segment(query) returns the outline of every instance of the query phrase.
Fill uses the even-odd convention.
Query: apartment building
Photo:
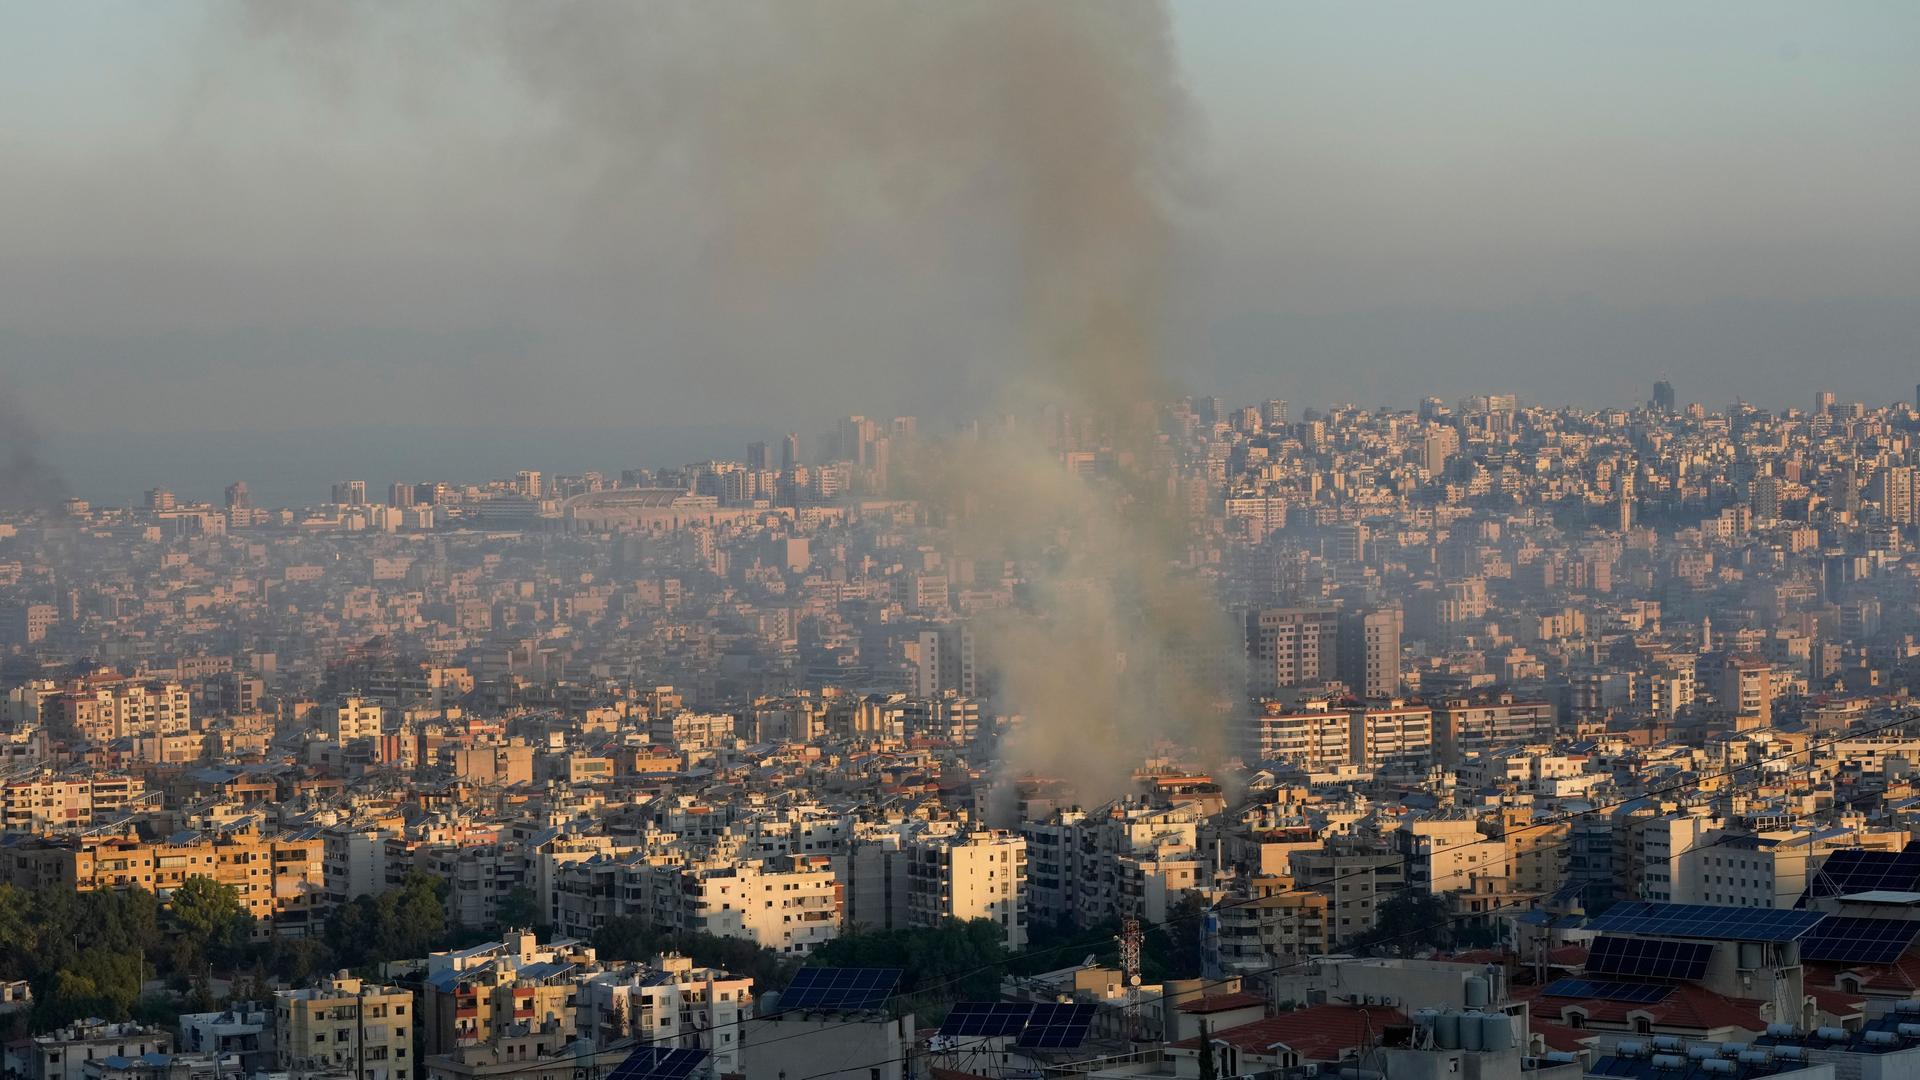
[[[907,848],[908,868],[907,912],[910,925],[934,927],[949,919],[987,919],[999,924],[1008,949],[1024,948],[1027,938],[1024,896],[1027,858],[1025,838],[1004,832],[984,830],[950,837],[917,839]]]
[[[91,836],[62,840],[41,840],[15,846],[0,857],[0,879],[21,888],[59,887],[80,891],[137,887],[157,893],[177,888],[190,877],[207,877],[233,888],[249,914],[261,920],[280,918],[284,933],[305,927],[325,905],[324,842],[319,838],[263,837],[249,832],[208,836],[188,834],[157,843],[120,836]]]
[[[1454,696],[1445,698],[1433,707],[1435,743],[1439,759],[1446,764],[1457,764],[1471,756],[1511,746],[1552,738],[1556,729],[1555,709],[1549,701],[1521,699],[1509,692],[1475,696]]]
[[[0,825],[9,833],[41,833],[88,827],[112,819],[121,813],[136,799],[145,797],[148,790],[142,781],[128,776],[66,777],[44,775],[0,784]]]
[[[274,999],[279,1069],[297,1074],[353,1075],[357,1080],[409,1080],[420,1075],[413,1043],[413,993],[399,987],[373,984],[343,974],[315,987],[275,992]]]
[[[843,920],[841,887],[828,855],[788,855],[763,860],[694,865],[638,866],[631,877],[639,882],[644,915],[656,924],[687,931],[748,940],[781,953],[802,956],[838,936]]]
[[[1309,702],[1304,708],[1291,709],[1270,702],[1242,723],[1240,731],[1241,752],[1247,762],[1283,761],[1309,771],[1327,770],[1350,763],[1353,751],[1353,716],[1347,710],[1330,708],[1327,702]]]

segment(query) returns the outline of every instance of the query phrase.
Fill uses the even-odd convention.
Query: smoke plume
[[[0,510],[40,509],[55,505],[66,494],[66,486],[60,474],[43,456],[38,430],[28,417],[18,397],[11,387],[0,383]]]
[[[986,273],[953,296],[1009,326],[1005,362],[988,364],[1000,411],[1021,421],[985,437],[929,445],[905,469],[978,566],[1011,565],[1020,603],[987,623],[985,647],[1004,706],[1026,718],[1007,748],[1009,770],[1068,777],[1088,796],[1114,795],[1156,739],[1212,744],[1224,682],[1209,672],[1234,650],[1222,613],[1183,563],[1189,531],[1170,457],[1156,438],[1156,405],[1169,391],[1159,360],[1168,281],[1169,210],[1190,153],[1188,104],[1179,81],[1167,11],[1145,0],[713,0],[638,5],[620,2],[333,8],[317,23],[309,5],[245,5],[245,34],[311,60],[319,84],[339,93],[343,56],[409,54],[412,69],[496,62],[550,123],[543,154],[560,163],[586,163],[580,254],[610,264],[645,258],[650,198],[675,184],[700,194],[691,210],[707,220],[708,287],[744,325],[860,237],[894,237],[901,274],[943,264],[953,277],[974,270],[967,253],[991,252]],[[766,335],[731,344],[781,364],[779,341]],[[442,38],[458,45],[457,57],[428,58]],[[881,325],[889,314],[872,308],[849,316]],[[1064,453],[1083,453],[1091,467],[1068,469]],[[863,387],[848,384],[843,399],[858,404]]]

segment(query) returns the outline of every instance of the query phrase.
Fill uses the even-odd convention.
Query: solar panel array
[[[1799,943],[1802,959],[1853,964],[1885,964],[1894,962],[1907,950],[1920,930],[1920,922],[1890,919],[1829,916],[1813,928]]]
[[[1876,890],[1920,891],[1920,848],[1910,844],[1906,850],[1895,852],[1861,849],[1841,849],[1831,853],[1809,883],[1806,895],[1810,897],[1829,897]]]
[[[891,996],[902,975],[901,969],[823,968],[801,968],[780,998],[780,1009],[857,1010],[878,1008]]]
[[[987,1038],[1017,1036],[1015,1045],[1030,1049],[1057,1049],[1078,1047],[1086,1041],[1096,1010],[1095,1005],[1077,1004],[1002,1002],[962,1002],[955,1005],[939,1029],[941,1035],[959,1038]]]
[[[958,1037],[971,1037],[982,1038],[1012,1036],[1021,1032],[1027,1026],[1035,1007],[1029,1003],[989,1002],[959,1002],[952,1008],[939,1030],[940,1034]]]
[[[1097,1008],[1090,1004],[1040,1004],[1034,1006],[1032,1016],[1016,1041],[1017,1046],[1032,1049],[1061,1049],[1079,1047],[1085,1042]]]
[[[606,1080],[687,1080],[709,1055],[706,1049],[686,1049],[646,1045],[639,1047],[608,1074]]]
[[[1806,933],[1825,916],[1821,913],[1796,909],[1780,909],[1635,901],[1618,904],[1589,924],[1588,929],[1601,932],[1723,940],[1773,942],[1793,941]]]
[[[1603,936],[1592,941],[1585,967],[1586,974],[1695,981],[1704,977],[1714,946],[1703,942]]]
[[[1673,992],[1674,986],[1661,984],[1644,984],[1580,978],[1568,978],[1555,981],[1540,991],[1543,997],[1610,1000],[1641,1004],[1651,1004],[1661,1001]]]

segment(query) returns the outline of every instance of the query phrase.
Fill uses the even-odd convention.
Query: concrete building
[[[297,1073],[345,1073],[359,1080],[410,1080],[420,1075],[413,1042],[413,993],[398,987],[378,985],[342,973],[315,987],[275,992],[274,1000],[279,1070]]]

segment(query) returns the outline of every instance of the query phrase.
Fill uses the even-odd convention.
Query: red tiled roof
[[[1911,952],[1903,954],[1891,964],[1859,965],[1848,965],[1831,962],[1805,961],[1805,981],[1810,986],[1817,984],[1833,988],[1842,973],[1852,973],[1860,977],[1862,988],[1883,991],[1912,991],[1920,987],[1920,957]]]
[[[1551,966],[1577,967],[1584,966],[1589,956],[1589,948],[1581,945],[1566,945],[1549,950],[1546,955],[1546,963]]]
[[[1267,1018],[1209,1034],[1210,1039],[1224,1041],[1245,1052],[1266,1054],[1274,1043],[1283,1044],[1294,1051],[1304,1061],[1337,1061],[1345,1051],[1360,1047],[1370,1039],[1378,1038],[1384,1026],[1407,1024],[1406,1016],[1394,1008],[1323,1004]],[[1199,1049],[1200,1041],[1197,1036],[1171,1044],[1174,1048]]]
[[[1549,1051],[1576,1052],[1586,1048],[1588,1041],[1596,1038],[1598,1033],[1571,1028],[1534,1017],[1529,1017],[1530,1034],[1542,1037]]]
[[[1822,1012],[1834,1017],[1845,1017],[1864,1014],[1865,1001],[1858,995],[1833,988],[1809,985],[1805,987],[1805,994],[1814,998],[1816,1004]]]
[[[1264,1007],[1265,1000],[1255,995],[1239,992],[1205,996],[1184,1002],[1179,1005],[1179,1011],[1186,1013],[1205,1014],[1257,1006]]]
[[[1764,1002],[1754,999],[1727,998],[1696,984],[1680,984],[1665,1000],[1648,1004],[1599,999],[1543,998],[1536,987],[1513,987],[1511,996],[1530,1001],[1531,1014],[1551,1021],[1560,1019],[1566,1006],[1578,1007],[1590,1021],[1612,1024],[1625,1024],[1636,1014],[1646,1014],[1655,1027],[1668,1027],[1702,1031],[1730,1027],[1757,1033],[1765,1031],[1766,1023],[1758,1012]]]
[[[1493,949],[1476,949],[1447,954],[1436,954],[1432,959],[1439,962],[1481,965],[1493,964],[1498,965],[1504,964],[1510,957],[1505,951]]]

